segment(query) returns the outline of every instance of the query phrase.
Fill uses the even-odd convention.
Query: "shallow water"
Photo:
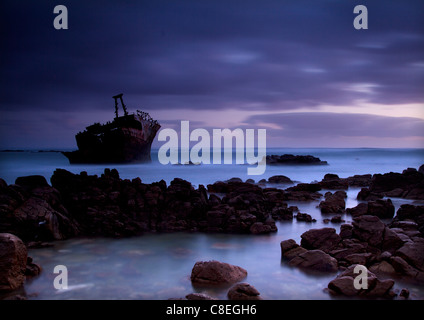
[[[264,299],[333,299],[324,290],[336,274],[326,275],[308,274],[300,270],[288,267],[281,259],[280,241],[292,238],[299,243],[301,234],[311,228],[334,227],[339,231],[340,224],[324,224],[323,219],[331,216],[322,215],[316,207],[320,201],[309,202],[291,202],[287,204],[297,206],[301,212],[310,214],[318,222],[310,223],[293,221],[277,222],[278,232],[270,235],[241,235],[192,233],[148,234],[138,237],[122,239],[86,238],[55,242],[55,247],[30,250],[29,254],[44,270],[39,277],[27,283],[25,288],[30,299],[163,299],[183,297],[192,292],[203,292],[217,298],[225,299],[228,288],[193,288],[189,278],[194,263],[201,260],[217,260],[241,266],[249,272],[245,281],[256,287]],[[162,166],[157,160],[157,151],[152,152],[153,163],[148,164],[126,165],[70,165],[61,153],[13,152],[0,152],[0,177],[10,184],[19,176],[38,174],[45,176],[48,181],[56,168],[62,168],[75,173],[86,171],[90,174],[102,174],[105,167],[117,168],[121,178],[128,179],[140,177],[146,184],[164,179],[169,184],[176,176],[188,180],[196,187],[200,184],[206,185],[213,182],[238,177],[243,179],[252,178],[257,181],[275,175],[285,175],[296,181],[303,182],[320,181],[326,173],[334,173],[342,177],[371,173],[400,172],[408,167],[418,168],[424,161],[424,149],[270,149],[267,154],[311,154],[329,162],[328,166],[268,166],[264,176],[247,176],[247,165]],[[69,275],[69,290],[56,290],[52,284],[57,275],[52,272],[56,265],[66,265]],[[396,279],[396,289],[407,288],[411,291],[411,298],[424,300],[424,288],[402,283]],[[358,189],[350,188],[348,192],[347,208],[356,206]],[[401,199],[392,199],[397,210],[402,203],[424,203]],[[350,223],[350,215],[342,215],[343,219]]]
[[[161,165],[158,160],[157,150],[152,150],[152,163],[121,165],[117,164],[103,165],[70,165],[66,157],[60,153],[50,152],[0,152],[0,176],[9,184],[14,183],[17,177],[25,175],[43,175],[49,182],[55,168],[62,168],[74,173],[85,171],[91,175],[95,174],[100,175],[104,172],[105,167],[116,168],[123,179],[132,179],[139,176],[145,184],[165,180],[168,184],[177,177],[190,181],[195,187],[201,184],[206,185],[221,180],[226,180],[236,176],[244,180],[250,178],[255,180],[266,179],[274,175],[286,175],[294,181],[309,183],[313,181],[320,181],[326,173],[334,173],[343,178],[357,174],[396,172],[401,172],[408,167],[417,168],[424,163],[424,149],[297,149],[291,149],[273,148],[267,150],[267,154],[278,154],[312,155],[328,162],[328,165],[300,166],[293,165],[287,166],[266,166],[265,174],[257,176],[247,174],[247,169],[254,166],[246,165],[227,164],[193,165]]]
[[[313,223],[299,222],[295,220],[286,222],[277,222],[278,232],[270,235],[245,235],[189,233],[148,234],[138,237],[119,239],[97,238],[93,239],[85,238],[56,242],[54,248],[33,249],[28,254],[43,267],[43,273],[24,287],[31,299],[159,299],[180,298],[192,292],[202,292],[224,300],[229,287],[211,288],[201,288],[193,287],[190,280],[191,271],[196,261],[216,260],[241,266],[248,271],[248,277],[242,281],[247,282],[256,287],[264,299],[334,299],[324,290],[336,274],[311,274],[288,266],[281,260],[280,241],[291,238],[300,243],[300,235],[311,228],[334,227],[339,232],[340,224],[322,222],[328,215],[322,215],[316,207],[319,201],[305,203],[295,202],[289,204],[299,206],[300,211],[310,213],[318,222]],[[69,290],[56,290],[53,286],[54,277],[53,270],[56,265],[64,265],[68,268],[69,282]],[[397,280],[394,288],[399,289],[406,287],[411,291],[411,299],[424,299],[424,287],[404,283]],[[347,207],[351,207],[357,204],[355,197],[359,189],[351,189],[348,193]],[[412,203],[416,202],[400,199],[393,199],[396,207],[405,202]],[[350,215],[342,215],[346,222],[352,221]]]

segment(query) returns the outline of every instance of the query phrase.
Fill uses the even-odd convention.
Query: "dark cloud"
[[[403,138],[424,135],[424,120],[410,117],[390,117],[366,114],[343,114],[323,112],[318,113],[314,112],[308,113],[296,113],[260,115],[248,118],[245,122],[246,127],[259,127],[265,123],[274,125],[280,127],[280,129],[268,129],[268,134],[272,136],[303,138],[313,137],[320,139],[331,137],[365,137],[388,138]]]
[[[114,113],[112,95],[124,91],[126,102],[132,110],[144,105],[149,111],[178,109],[193,110],[222,110],[229,109],[275,111],[317,107],[321,105],[352,105],[358,100],[381,104],[423,103],[424,67],[424,2],[420,0],[398,1],[361,1],[369,10],[369,29],[357,31],[353,27],[355,1],[305,0],[294,1],[270,0],[235,0],[223,1],[211,0],[99,1],[61,1],[69,9],[69,30],[58,31],[53,28],[53,11],[56,1],[1,1],[0,33],[2,40],[2,49],[0,53],[0,111],[14,112],[18,120],[21,114],[29,111],[62,113],[79,111],[87,123],[94,121],[93,111]],[[6,128],[8,124],[0,121],[0,127]]]

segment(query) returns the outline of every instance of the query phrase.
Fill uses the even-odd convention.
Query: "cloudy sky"
[[[2,0],[0,4],[0,148],[76,148],[74,134],[94,122],[106,122],[114,117],[113,95],[122,92],[129,111],[140,109],[148,112],[166,128],[177,128],[181,120],[190,120],[191,128],[262,128],[267,129],[267,146],[294,147],[424,147],[424,1],[354,0],[186,0],[108,1],[104,0],[70,1]],[[68,7],[69,30],[55,30],[53,9],[58,3]],[[368,7],[368,30],[355,30],[353,9],[358,3]],[[161,146],[156,140],[154,146]]]

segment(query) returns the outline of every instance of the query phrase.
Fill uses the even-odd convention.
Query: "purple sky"
[[[76,148],[74,135],[93,122],[107,122],[114,117],[113,95],[122,92],[129,111],[140,109],[148,112],[166,128],[178,128],[180,120],[190,120],[191,128],[267,128],[267,146],[282,147],[424,147],[424,0],[395,1],[379,0],[368,1],[290,0],[229,0],[69,1],[50,1],[2,0],[0,6],[0,29],[2,48],[0,52],[0,149],[21,148]],[[55,30],[53,8],[58,4],[66,5],[69,12],[69,30]],[[358,3],[368,7],[368,30],[355,30],[353,9]],[[155,140],[154,147],[162,144]]]

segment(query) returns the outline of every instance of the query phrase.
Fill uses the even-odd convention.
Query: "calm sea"
[[[31,299],[164,299],[182,297],[191,292],[204,292],[218,298],[225,299],[228,288],[217,288],[209,289],[192,287],[189,277],[195,262],[201,260],[217,260],[241,266],[248,271],[248,277],[244,280],[257,288],[264,299],[332,299],[324,290],[335,275],[323,275],[310,274],[289,267],[280,260],[280,241],[291,238],[299,243],[301,234],[312,228],[333,227],[339,230],[340,224],[324,223],[316,202],[290,203],[299,207],[300,211],[311,214],[318,222],[310,223],[293,221],[277,223],[278,233],[262,236],[188,233],[158,234],[148,234],[138,237],[124,239],[86,238],[56,242],[54,247],[30,250],[30,255],[44,268],[41,276],[26,284],[25,288]],[[401,172],[408,167],[417,168],[424,163],[424,149],[267,149],[268,154],[279,154],[312,155],[328,162],[328,165],[310,166],[268,166],[263,176],[247,176],[248,165],[161,165],[157,159],[157,150],[152,151],[153,163],[133,165],[69,165],[68,160],[59,152],[0,152],[0,177],[10,184],[19,176],[38,174],[45,176],[48,181],[56,168],[62,168],[75,173],[86,171],[90,174],[101,174],[105,167],[118,169],[121,177],[131,179],[139,176],[146,184],[164,179],[168,183],[175,177],[186,179],[196,186],[200,184],[206,185],[217,181],[238,177],[244,180],[251,178],[256,181],[276,175],[285,175],[296,181],[305,182],[320,181],[326,173],[334,173],[342,177],[371,173]],[[54,268],[58,264],[67,266],[69,274],[68,290],[57,290],[53,288]],[[424,288],[396,281],[396,289],[409,288],[412,298],[424,300]],[[356,196],[359,190],[351,187],[348,191],[347,207],[357,206]],[[402,199],[392,199],[397,209],[403,203],[423,204],[422,202]],[[344,215],[345,222],[351,222],[351,216]]]

